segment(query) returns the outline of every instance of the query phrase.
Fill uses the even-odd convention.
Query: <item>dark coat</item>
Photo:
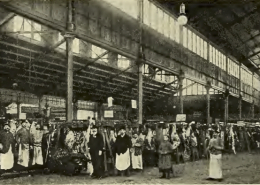
[[[96,137],[93,137],[93,135],[90,135],[89,141],[88,145],[90,149],[90,154],[93,155],[98,155],[99,151],[103,151],[104,145],[104,143],[103,138],[101,134],[97,133]]]
[[[121,135],[117,136],[116,141],[114,147],[115,145],[115,153],[119,154],[117,155],[123,154],[128,150],[126,149],[130,149],[132,146],[132,142],[130,137],[129,136],[125,134],[125,136],[123,137],[119,136]]]
[[[13,134],[11,132],[1,131],[0,132],[0,142],[3,146],[3,148],[4,149],[0,150],[0,153],[6,154],[9,150],[11,145],[12,147],[12,151],[14,154],[15,150],[15,140]]]

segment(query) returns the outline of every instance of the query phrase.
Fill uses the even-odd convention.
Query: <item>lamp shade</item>
[[[187,24],[188,20],[185,14],[180,14],[178,18],[178,24],[182,26],[183,26]]]
[[[185,12],[185,4],[182,3],[180,6],[180,13],[178,19],[178,21],[179,25],[184,26],[182,25],[186,25],[188,20]]]

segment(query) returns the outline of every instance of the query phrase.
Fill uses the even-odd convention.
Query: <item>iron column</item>
[[[66,34],[65,32],[64,36],[66,40],[66,44],[67,64],[67,89],[66,108],[66,121],[68,122],[72,122],[73,118],[73,48],[74,32],[75,28],[74,19],[74,1],[72,0],[68,0],[67,27]]]
[[[210,93],[209,93],[211,86],[211,82],[209,81],[207,81],[207,85],[205,86],[207,94],[206,97],[207,95],[207,123],[209,126],[210,122]]]

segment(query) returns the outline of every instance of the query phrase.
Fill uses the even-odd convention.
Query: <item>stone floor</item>
[[[202,160],[200,161],[187,163],[175,166],[176,176],[171,178],[170,180],[162,179],[158,178],[162,175],[158,172],[158,168],[153,168],[145,169],[144,172],[138,173],[134,173],[129,177],[108,177],[100,180],[96,180],[92,179],[88,176],[79,176],[71,177],[56,175],[36,175],[32,177],[21,177],[12,179],[0,180],[0,184],[67,184],[113,184],[117,183],[122,184],[138,184],[142,183],[153,184],[195,184],[206,184],[213,183],[220,184],[219,182],[211,182],[204,180],[207,176],[208,172],[208,160]],[[223,156],[223,170],[224,180],[222,184],[260,184],[260,154],[246,154],[228,155]]]

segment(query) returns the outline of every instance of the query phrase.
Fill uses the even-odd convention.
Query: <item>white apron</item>
[[[2,154],[1,152],[0,157],[0,164],[1,170],[8,170],[12,168],[13,168],[14,162],[14,156],[12,152],[12,146],[10,146],[9,150],[6,154]]]
[[[209,178],[218,179],[222,179],[222,154],[215,155],[211,154],[210,155],[209,171]]]
[[[42,147],[39,145],[38,145],[34,146],[33,160],[32,165],[38,164],[39,165],[43,165],[43,160]]]
[[[143,164],[142,155],[135,156],[134,153],[136,152],[132,152],[131,154],[132,160],[132,168],[135,169],[143,169]]]
[[[25,149],[22,149],[22,145],[20,143],[19,147],[18,162],[19,165],[26,167],[28,167],[29,163],[29,144],[23,144],[25,145]]]
[[[121,155],[116,154],[116,163],[115,165],[117,170],[122,171],[127,170],[129,168],[130,164],[130,153],[128,148],[127,151],[123,154],[119,154]]]

